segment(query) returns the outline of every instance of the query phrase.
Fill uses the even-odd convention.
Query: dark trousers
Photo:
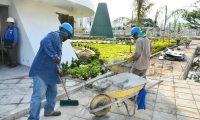
[[[7,52],[9,60],[9,64],[13,64],[17,65],[17,46],[15,46],[15,47],[11,49],[7,48]]]
[[[141,70],[137,70],[139,69],[132,68],[131,70],[131,74],[132,73],[136,75],[140,76],[144,78],[146,78],[146,75],[147,69]]]
[[[176,40],[176,45],[179,46],[180,42],[180,40]]]

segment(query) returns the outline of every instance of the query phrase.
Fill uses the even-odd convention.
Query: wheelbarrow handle
[[[116,65],[127,62],[125,61],[122,61],[115,63],[105,66],[107,67],[114,66],[112,65]]]
[[[56,65],[59,73],[61,73],[62,72],[58,64]]]
[[[155,86],[156,85],[157,85],[163,82],[163,80],[161,80],[156,83],[150,86],[146,87],[146,91],[147,90]]]

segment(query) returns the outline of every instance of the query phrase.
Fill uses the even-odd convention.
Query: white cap
[[[10,22],[14,23],[14,19],[12,17],[8,17],[6,22]]]

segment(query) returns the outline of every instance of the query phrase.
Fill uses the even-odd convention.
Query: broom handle
[[[64,81],[58,74],[59,79],[63,82],[62,83],[63,87],[69,100],[70,100],[68,94],[68,93],[65,86]],[[58,65],[59,64],[56,65],[59,73],[61,73],[61,71]]]

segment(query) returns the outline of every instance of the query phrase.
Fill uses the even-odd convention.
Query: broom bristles
[[[78,100],[60,100],[60,106],[78,106],[79,104]]]

